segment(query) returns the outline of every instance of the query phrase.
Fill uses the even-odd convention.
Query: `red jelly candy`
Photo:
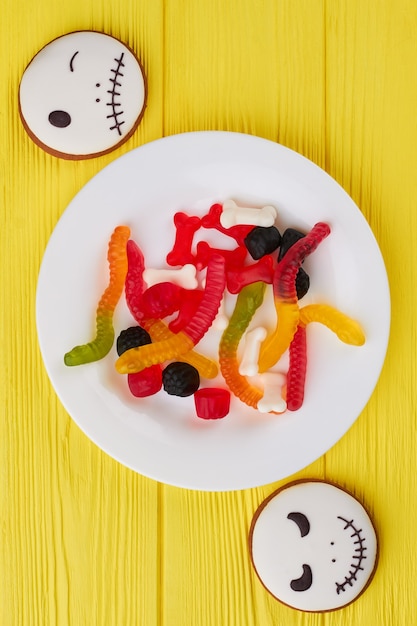
[[[142,308],[144,317],[149,319],[154,318],[161,319],[175,312],[179,309],[182,298],[183,289],[178,285],[168,282],[162,282],[151,286],[144,291],[142,297]]]
[[[223,256],[225,260],[225,267],[230,268],[242,267],[247,253],[246,247],[240,246],[232,250],[217,249],[212,247],[205,241],[202,241],[197,244],[197,251],[194,263],[198,270],[204,269],[208,264],[213,254],[219,254]]]
[[[190,321],[193,317],[199,306],[205,291],[200,289],[188,290],[183,289],[184,298],[180,305],[177,317],[169,322],[169,328],[172,332],[176,333],[183,329]]]
[[[226,228],[221,225],[220,218],[224,207],[218,202],[210,207],[209,213],[202,217],[201,224],[205,229],[215,229],[233,238],[240,245],[244,245],[244,240],[245,238],[253,228],[253,225],[237,225]]]
[[[229,413],[230,407],[230,393],[227,389],[219,388],[201,388],[194,393],[195,405],[197,416],[203,419],[217,419],[224,418]]]
[[[128,386],[133,396],[141,398],[152,395],[160,391],[162,384],[162,366],[158,364],[149,367],[137,373],[128,374]]]
[[[201,219],[196,216],[189,216],[182,212],[177,212],[174,216],[174,222],[176,229],[176,236],[173,248],[168,254],[166,258],[168,264],[172,266],[181,265],[194,262],[194,258],[191,251],[194,235],[201,226]]]
[[[247,285],[261,281],[270,284],[272,283],[274,274],[274,262],[272,257],[268,255],[263,257],[258,261],[249,265],[243,266],[241,268],[228,270],[226,275],[227,277],[227,289],[232,294],[237,294]]]

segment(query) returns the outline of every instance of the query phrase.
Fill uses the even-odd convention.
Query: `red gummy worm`
[[[229,228],[224,228],[219,220],[223,210],[222,204],[216,203],[211,206],[208,213],[202,218],[202,226],[207,229],[215,229],[224,234],[236,240],[239,245],[244,245],[244,239],[254,227],[253,225],[236,225]]]
[[[194,345],[198,343],[208,330],[212,324],[218,312],[225,288],[226,281],[225,274],[225,260],[223,256],[219,254],[213,254],[208,264],[207,270],[205,290],[199,306],[194,316],[187,325],[183,328],[183,332],[192,340]]]
[[[289,366],[287,374],[287,384],[286,399],[288,411],[296,411],[303,405],[307,362],[306,326],[302,323],[300,323],[294,336],[289,348]]]
[[[174,245],[171,251],[167,254],[166,259],[167,263],[172,266],[183,265],[191,263],[194,263],[194,257],[191,251],[194,235],[201,225],[201,219],[197,216],[189,216],[182,212],[177,212],[174,216],[174,222],[176,229],[176,233]]]
[[[227,271],[227,289],[232,294],[238,294],[244,286],[252,283],[261,281],[267,284],[271,284],[273,279],[274,269],[273,270],[274,260],[270,255],[265,256],[255,263],[236,269],[231,269]]]
[[[144,256],[138,245],[132,240],[127,241],[127,253],[128,269],[125,284],[125,293],[127,306],[135,320],[140,323],[144,316],[142,308],[142,297],[144,290],[144,285],[143,274],[145,267]]]

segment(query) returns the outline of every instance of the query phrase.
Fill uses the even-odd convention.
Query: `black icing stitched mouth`
[[[355,538],[354,544],[358,546],[355,550],[355,554],[351,558],[357,560],[349,566],[353,569],[349,571],[348,577],[347,575],[342,583],[335,582],[337,595],[345,591],[347,585],[352,587],[354,581],[357,581],[357,575],[358,571],[363,570],[362,564],[363,560],[367,558],[364,553],[367,548],[363,546],[365,539],[361,536],[362,530],[355,527],[352,520],[347,520],[339,515],[338,518],[345,522],[344,530],[351,528],[353,532],[350,537]]]
[[[120,77],[123,77],[123,73],[121,72],[121,68],[125,67],[123,62],[124,52],[122,52],[119,59],[114,59],[117,64],[116,69],[111,69],[111,71],[114,75],[109,79],[112,84],[112,88],[106,92],[111,95],[111,101],[105,104],[111,107],[111,114],[107,115],[107,119],[114,119],[114,125],[110,127],[110,130],[117,130],[120,137],[122,134],[120,128],[125,122],[118,119],[124,113],[123,110],[116,110],[116,108],[121,107],[121,102],[116,102],[116,97],[122,95],[116,89],[121,86],[121,82],[119,82]]]

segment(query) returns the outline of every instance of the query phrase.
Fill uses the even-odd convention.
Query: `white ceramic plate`
[[[288,477],[320,457],[344,435],[363,410],[376,385],[385,356],[389,334],[390,314],[389,288],[384,264],[376,241],[360,210],[333,179],[304,157],[280,145],[248,135],[223,132],[197,132],[172,136],[147,144],[119,158],[101,171],[76,195],[57,224],[46,249],[39,276],[37,295],[37,323],[40,346],[48,375],[64,407],[89,438],[112,457],[141,474],[168,484],[194,489],[218,491],[248,488],[263,485]],[[165,267],[165,257],[174,242],[173,214],[178,211],[201,215],[215,202],[230,198],[250,206],[274,205],[279,211],[278,226],[308,230],[318,221],[328,222],[332,232],[304,264],[312,283],[304,302],[328,302],[359,321],[365,330],[366,344],[357,348],[342,343],[329,330],[316,324],[309,327],[308,342],[309,361],[304,404],[300,410],[279,416],[259,413],[234,399],[228,416],[224,420],[204,421],[195,416],[193,398],[177,398],[162,392],[143,400],[134,399],[127,390],[125,378],[115,371],[116,350],[98,363],[75,367],[65,367],[62,356],[75,345],[91,340],[94,335],[96,305],[109,277],[106,256],[109,237],[117,224],[130,225],[132,236],[144,251],[147,267]],[[116,333],[133,322],[123,299],[119,304],[115,318]],[[221,331],[212,330],[200,349],[215,355]],[[273,328],[273,312],[265,303],[263,311]],[[215,230],[203,233],[215,245]],[[285,356],[279,367],[285,369]]]

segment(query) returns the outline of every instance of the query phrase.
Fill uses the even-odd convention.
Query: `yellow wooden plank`
[[[415,460],[417,456],[415,434],[415,291],[411,288],[416,282],[414,235],[417,227],[415,204],[417,181],[415,174],[417,135],[416,109],[417,99],[416,39],[417,9],[415,2],[379,3],[368,1],[359,3],[328,3],[327,26],[327,162],[330,172],[355,199],[373,229],[384,256],[390,282],[392,302],[392,321],[390,345],[385,365],[377,388],[361,417],[344,439],[327,455],[327,470],[366,502],[374,515],[381,542],[379,569],[373,583],[362,600],[345,611],[349,623],[416,624],[413,602],[410,598],[409,582],[415,573],[415,554],[414,528],[416,483]],[[339,623],[336,618],[328,624]]]
[[[2,529],[0,555],[0,623],[5,625],[128,624],[156,623],[158,612],[158,485],[128,470],[106,456],[83,435],[58,402],[47,378],[38,350],[35,323],[35,296],[38,268],[49,236],[69,201],[96,172],[129,149],[160,136],[162,132],[162,3],[156,0],[146,5],[118,0],[111,3],[74,0],[68,4],[59,5],[48,0],[40,2],[8,2],[2,6],[1,35],[0,135],[3,141],[0,156],[1,192],[0,196],[1,322],[0,413],[0,455],[2,460],[0,510]],[[28,138],[18,118],[17,97],[20,76],[32,56],[51,39],[71,30],[92,29],[106,31],[126,41],[142,58],[149,78],[149,107],[137,132],[123,147],[104,157],[81,162],[66,162],[47,155]]]
[[[324,2],[320,0],[309,1],[243,0],[237,3],[218,0],[202,0],[196,3],[185,0],[165,0],[165,34],[164,129],[166,134],[197,130],[225,130],[249,133],[275,140],[301,152],[316,161],[322,162],[324,143],[324,73],[325,69],[324,46]]]

